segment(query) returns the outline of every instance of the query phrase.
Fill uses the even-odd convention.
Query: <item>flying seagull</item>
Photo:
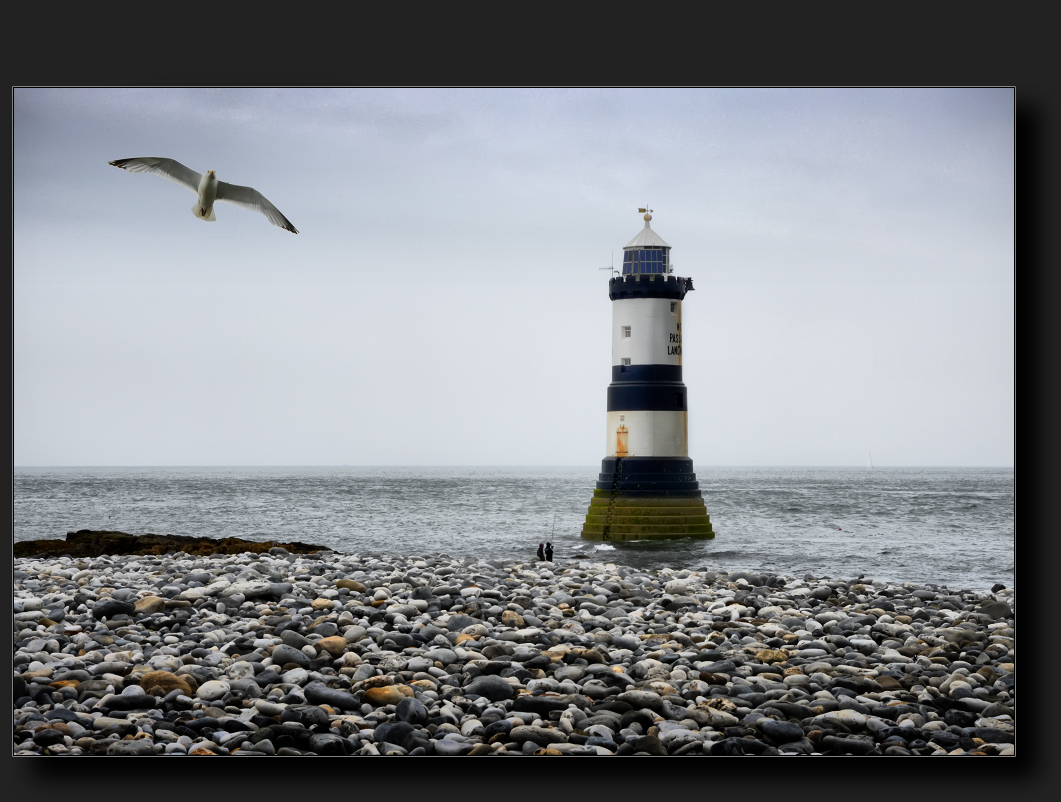
[[[109,162],[110,165],[136,173],[142,172],[155,174],[187,188],[197,195],[197,200],[191,210],[198,219],[205,221],[217,221],[212,207],[215,201],[230,203],[262,214],[273,224],[293,233],[299,233],[274,205],[254,188],[217,181],[214,169],[200,174],[172,159],[155,157],[121,159]]]

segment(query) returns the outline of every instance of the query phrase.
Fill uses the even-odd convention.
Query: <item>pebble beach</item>
[[[13,753],[20,755],[173,755],[177,756],[384,755],[524,756],[528,755],[1013,755],[1015,738],[1014,591],[999,585],[972,591],[859,577],[837,578],[735,572],[637,569],[611,563],[455,559],[446,555],[406,557],[328,552],[295,554],[278,546],[261,553],[194,555],[182,552],[98,557],[44,556],[14,559]]]

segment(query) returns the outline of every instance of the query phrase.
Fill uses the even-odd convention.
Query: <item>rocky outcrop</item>
[[[281,547],[292,553],[313,553],[326,550],[324,547],[300,542],[250,541],[239,538],[227,538],[215,539],[198,536],[162,535],[153,534],[135,535],[117,531],[83,529],[67,533],[65,540],[45,540],[19,541],[14,544],[14,557],[54,556],[67,555],[74,557],[96,557],[108,555],[162,555],[174,552],[182,552],[199,556],[215,554],[238,554],[246,552],[263,553],[274,547]]]

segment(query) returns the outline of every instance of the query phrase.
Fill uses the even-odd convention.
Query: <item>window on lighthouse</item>
[[[631,337],[631,326],[621,326],[621,337],[625,339]]]
[[[624,252],[623,265],[622,271],[624,275],[651,274],[667,274],[669,267],[669,256],[666,250],[660,246],[647,246],[639,249]]]

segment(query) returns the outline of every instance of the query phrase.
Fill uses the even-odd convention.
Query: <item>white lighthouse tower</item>
[[[687,293],[693,290],[692,279],[673,276],[669,246],[651,227],[651,210],[644,209],[644,229],[624,247],[622,274],[609,280],[609,296],[612,302],[612,375],[607,394],[606,454],[582,532],[582,538],[597,540],[634,540],[687,537],[710,538],[714,535],[688,452],[688,394],[682,378],[682,303]]]

